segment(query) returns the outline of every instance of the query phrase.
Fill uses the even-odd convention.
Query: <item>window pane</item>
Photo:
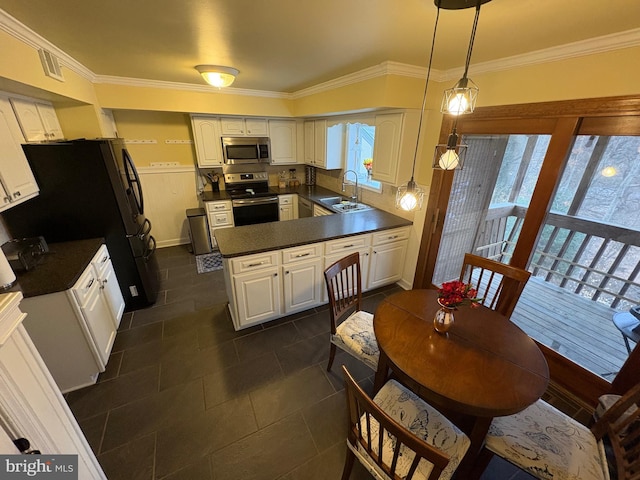
[[[370,176],[370,170],[373,160],[373,150],[375,135],[375,126],[362,123],[349,123],[347,126],[347,136],[346,169],[355,171],[358,175],[359,185],[381,191],[381,183],[377,181],[372,180]]]

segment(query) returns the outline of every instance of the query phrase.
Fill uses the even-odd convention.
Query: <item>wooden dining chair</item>
[[[588,480],[602,480],[607,479],[628,480],[640,478],[640,410],[637,406],[640,396],[640,384],[636,384],[612,406],[602,416],[590,429],[541,400],[515,415],[494,418],[485,441],[485,450],[507,460],[539,479]]]
[[[439,412],[405,387],[394,380],[389,380],[380,390],[372,400],[358,385],[343,365],[347,398],[348,420],[347,453],[343,471],[342,480],[349,478],[356,457],[377,480],[390,479],[423,480],[450,479],[466,452],[470,444],[468,437]]]
[[[466,252],[459,280],[471,284],[478,289],[478,297],[483,299],[480,303],[506,316],[510,317],[527,282],[531,274],[525,270]]]
[[[329,302],[330,318],[330,353],[327,368],[330,372],[336,353],[336,347],[340,348],[366,364],[374,370],[378,368],[379,350],[373,329],[373,315],[361,309],[362,302],[361,283],[361,272],[358,251],[337,261],[325,269],[324,275]]]

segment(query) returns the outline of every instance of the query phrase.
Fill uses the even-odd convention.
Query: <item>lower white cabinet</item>
[[[208,223],[211,243],[212,247],[216,250],[217,244],[215,237],[215,231],[220,228],[228,228],[234,226],[233,214],[231,201],[226,200],[224,201],[217,201],[205,202]]]
[[[125,302],[118,284],[111,258],[107,249],[106,245],[102,245],[97,253],[91,262],[94,268],[102,288],[102,294],[109,309],[116,329],[118,328],[125,308]]]
[[[278,250],[232,258],[224,260],[225,279],[230,311],[234,326],[238,330],[300,311],[309,309],[327,302],[323,274],[325,269],[334,262],[353,252],[359,252],[360,258],[363,290],[373,289],[396,282],[402,278],[410,226],[385,231],[342,238],[325,242],[319,242]]]
[[[371,251],[368,274],[367,289],[373,289],[396,282],[402,278],[403,271],[408,242],[409,228],[402,228],[380,232],[373,234]]]
[[[0,435],[4,441],[0,442],[0,452],[7,454],[18,454],[10,441],[19,438],[26,438],[30,443],[32,449],[40,450],[45,460],[47,455],[62,454],[74,454],[78,456],[78,471],[73,473],[80,479],[107,479],[75,418],[54,381],[33,342],[23,325],[25,316],[19,307],[22,293],[10,293],[0,295],[0,383]],[[68,353],[61,344],[58,355],[63,356]],[[61,343],[65,340],[61,336],[54,339]]]
[[[322,243],[316,243],[282,250],[282,257],[284,313],[288,314],[309,309],[322,303],[323,253]]]
[[[92,262],[85,269],[73,287],[67,290],[50,294],[26,298],[21,303],[22,310],[28,315],[24,325],[61,391],[66,392],[78,389],[95,383],[99,373],[105,370],[116,334],[118,321],[112,312],[114,308],[118,308],[118,301],[111,307],[104,286]],[[113,283],[118,284],[113,275]]]
[[[282,221],[290,220],[298,218],[297,203],[297,195],[293,194],[289,194],[285,195],[278,195],[279,211],[279,220]]]

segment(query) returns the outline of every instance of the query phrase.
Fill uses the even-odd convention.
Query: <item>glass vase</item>
[[[440,308],[436,311],[433,322],[435,330],[439,333],[446,333],[450,329],[454,322],[454,313],[455,308],[451,308],[443,305],[438,301]]]

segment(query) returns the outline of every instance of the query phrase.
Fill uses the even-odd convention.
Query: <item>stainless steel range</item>
[[[279,220],[278,209],[278,193],[274,190],[270,189],[268,185],[268,175],[266,171],[259,172],[235,173],[225,173],[224,178],[226,189],[232,200],[233,213],[235,226],[247,225],[270,222]]]

